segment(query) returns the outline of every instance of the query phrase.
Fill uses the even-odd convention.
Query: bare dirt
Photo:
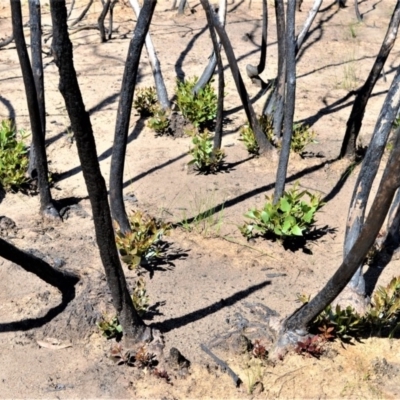
[[[321,158],[291,157],[288,174],[288,186],[300,181],[300,186],[321,194],[328,202],[317,218],[318,235],[298,249],[285,249],[280,243],[260,240],[246,242],[237,228],[243,221],[243,214],[251,207],[260,207],[274,188],[276,159],[249,157],[238,137],[245,118],[228,66],[226,70],[226,105],[223,146],[227,156],[227,172],[214,175],[196,175],[188,173],[190,138],[156,137],[133,109],[124,180],[126,194],[134,193],[137,201],[127,200],[127,210],[139,209],[168,221],[185,223],[205,210],[212,210],[210,217],[173,231],[168,239],[173,265],[163,264],[151,272],[143,271],[153,311],[147,315],[147,323],[164,333],[167,355],[171,347],[177,347],[191,362],[190,374],[184,379],[171,369],[171,383],[126,366],[117,366],[109,358],[111,343],[101,336],[96,324],[102,313],[113,311],[95,239],[90,207],[64,103],[58,89],[58,72],[50,54],[44,57],[47,113],[47,152],[54,177],[53,196],[66,213],[62,223],[47,222],[40,219],[38,197],[15,193],[0,194],[0,215],[15,220],[16,227],[5,225],[0,234],[19,247],[42,257],[52,264],[75,271],[81,276],[74,300],[52,319],[46,318],[47,312],[61,303],[61,296],[56,290],[9,262],[0,259],[0,397],[8,398],[218,398],[400,398],[400,346],[398,341],[372,337],[354,345],[331,344],[320,360],[292,354],[274,366],[217,347],[213,349],[240,377],[243,382],[239,389],[199,346],[236,328],[241,318],[258,319],[249,312],[249,304],[260,303],[285,316],[297,307],[296,293],[317,293],[341,262],[346,215],[359,166],[346,175],[347,161],[336,161],[354,96],[350,92],[358,87],[366,78],[384,37],[395,0],[358,2],[365,21],[358,25],[352,6],[338,10],[333,1],[324,3],[301,53],[297,67],[297,97],[295,119],[309,124],[317,134],[318,143],[309,146],[308,151],[324,154]],[[74,60],[86,107],[91,116],[102,173],[108,182],[115,121],[125,57],[136,19],[128,4],[121,1],[115,8],[115,34],[111,41],[100,45],[98,30],[82,30],[73,34]],[[151,28],[152,37],[159,56],[170,97],[174,94],[176,78],[200,76],[211,52],[211,45],[200,3],[191,1],[192,10],[181,16],[170,10],[171,1],[159,1]],[[261,31],[261,2],[229,1],[227,27],[242,74],[247,63],[257,64]],[[15,48],[12,44],[0,50],[0,118],[15,118],[19,128],[30,129],[23,84]],[[367,144],[399,59],[399,46],[397,42],[386,65],[387,81],[379,79],[367,109],[360,138],[363,144]],[[273,5],[269,2],[269,14],[267,70],[261,76],[270,80],[276,75],[277,53]],[[377,284],[385,284],[399,271],[399,261],[393,261],[382,270],[368,271],[379,276]],[[11,30],[9,5],[2,1],[0,5],[0,38],[6,36]],[[261,111],[266,96],[245,77],[245,83],[257,112]],[[152,86],[152,74],[144,51],[137,87]],[[96,1],[82,27],[95,23],[102,4]],[[312,1],[305,0],[296,27],[301,27]],[[44,32],[50,32],[49,6],[43,3]],[[85,6],[85,1],[78,1],[70,18],[76,18]],[[128,284],[133,287],[137,272],[126,270]],[[43,347],[37,343],[50,338],[52,345]]]

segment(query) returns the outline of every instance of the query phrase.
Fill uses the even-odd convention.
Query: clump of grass
[[[27,155],[27,149],[23,141],[28,135],[23,131],[17,132],[15,126],[11,120],[2,120],[0,128],[0,185],[4,187],[5,190],[17,190],[27,183],[28,179],[26,175],[29,162]]]

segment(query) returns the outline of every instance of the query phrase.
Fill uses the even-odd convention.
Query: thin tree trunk
[[[166,111],[171,108],[170,102],[162,73],[161,66],[159,61],[149,32],[146,34],[145,44],[149,60],[151,65],[157,93],[158,100],[162,108]],[[137,18],[139,17],[140,11],[140,6],[137,0],[129,0]]]
[[[273,112],[273,117],[274,135],[276,139],[280,139],[282,135],[283,112],[286,87],[287,62],[286,55],[286,37],[285,14],[285,10],[283,0],[275,0],[275,8],[277,27],[278,49],[278,76],[276,82],[275,95],[272,95],[273,104],[275,105]]]
[[[345,238],[344,249],[344,256],[347,256],[360,234],[363,225],[366,208],[371,188],[379,167],[380,162],[385,149],[386,143],[392,126],[400,107],[400,68],[398,68],[394,79],[387,95],[376,124],[372,138],[365,156],[363,162],[354,190],[349,209]],[[352,290],[361,295],[365,295],[365,283],[362,274],[362,268],[360,267],[355,274],[349,285]]]
[[[86,7],[82,12],[80,16],[73,21],[69,26],[69,28],[73,27],[74,26],[78,23],[83,20],[83,19],[86,15],[90,8],[93,2],[93,0],[89,0],[89,1]]]
[[[264,71],[266,63],[267,49],[267,40],[268,18],[268,11],[267,0],[262,0],[263,9],[262,20],[262,32],[261,49],[260,60],[258,66],[256,67],[250,64],[246,65],[246,70],[247,74],[250,79],[257,79],[262,72]]]
[[[57,288],[63,292],[70,289],[79,281],[79,277],[73,273],[63,269],[63,270],[55,268],[50,265],[41,259],[31,254],[19,249],[6,241],[0,238],[0,257],[8,260],[20,266],[26,271],[34,274],[47,283]]]
[[[362,17],[359,11],[358,2],[358,0],[354,0],[355,7],[355,11],[358,22],[362,22]]]
[[[14,37],[23,78],[28,107],[31,126],[33,144],[36,150],[36,166],[38,177],[38,185],[40,197],[41,213],[46,217],[59,219],[59,215],[52,201],[49,185],[47,160],[44,137],[42,129],[36,89],[32,69],[29,58],[22,26],[22,21],[21,4],[20,0],[10,0],[12,16],[13,33]]]
[[[106,35],[105,31],[104,22],[105,18],[110,7],[111,1],[112,0],[107,0],[104,5],[103,8],[103,9],[98,19],[98,25],[100,33],[101,43],[106,42]]]
[[[184,12],[187,2],[187,0],[181,0],[179,4],[178,10],[178,14],[184,14]]]
[[[400,136],[397,136],[395,145],[385,169],[377,194],[372,205],[366,221],[357,239],[345,257],[341,265],[324,287],[310,302],[306,304],[289,317],[284,321],[284,334],[306,331],[307,325],[329,305],[341,292],[357,270],[359,265],[365,258],[376,238],[389,210],[393,198],[397,189],[400,185]],[[282,334],[278,345],[285,342]]]
[[[213,11],[210,6],[208,0],[200,0],[206,14],[207,20],[212,41],[214,50],[214,54],[216,54],[218,67],[218,99],[217,112],[215,132],[214,139],[214,150],[218,150],[221,148],[222,136],[223,109],[224,99],[224,74],[222,61],[221,57],[219,44],[217,38],[214,26],[213,17]]]
[[[217,16],[213,11],[214,25],[225,51],[236,87],[240,97],[250,126],[254,133],[258,145],[260,149],[260,153],[264,153],[268,151],[274,151],[273,147],[262,130],[258,121],[250,100],[241,75],[238,66],[232,46],[224,29]]]
[[[310,11],[302,29],[298,35],[297,37],[296,46],[296,54],[300,48],[318,12],[322,4],[322,0],[315,0],[315,1]]]
[[[356,144],[357,138],[362,126],[362,122],[367,104],[376,83],[379,78],[385,63],[394,45],[397,35],[400,19],[400,0],[398,0],[390,21],[387,32],[377,57],[368,77],[362,88],[358,92],[353,105],[349,118],[347,122],[347,126],[340,153],[340,158],[347,157],[353,159],[355,158],[356,150]]]
[[[40,0],[29,0],[30,25],[31,39],[31,49],[32,69],[37,95],[38,104],[43,137],[45,138],[46,127],[45,106],[44,81],[42,54],[42,38],[41,17]],[[36,152],[35,147],[32,143],[29,154],[29,162],[28,173],[31,178],[37,178],[36,161]]]
[[[274,203],[276,204],[282,196],[285,188],[285,184],[292,137],[296,90],[296,68],[295,49],[296,45],[295,30],[296,5],[294,1],[288,2],[287,9],[287,15],[286,24],[287,30],[286,35],[287,39],[286,44],[286,50],[287,76],[286,80],[287,84],[286,95],[285,108],[284,131],[276,179],[274,195]]]
[[[70,6],[67,16],[67,19],[69,19],[71,15],[75,4],[75,0],[72,0]]]
[[[203,72],[203,73],[197,82],[192,91],[195,95],[209,83],[215,71],[217,64],[217,57],[214,49],[212,55],[210,59],[208,64]],[[219,19],[222,25],[225,26],[226,16],[226,0],[219,0],[219,6],[218,13]],[[219,54],[220,52],[221,46],[219,44],[218,48]]]
[[[115,308],[124,333],[128,339],[135,341],[141,341],[146,330],[146,326],[134,308],[127,286],[115,242],[114,233],[107,196],[107,188],[103,177],[101,173],[96,151],[96,147],[89,115],[85,108],[79,86],[73,62],[72,44],[68,35],[65,0],[50,0],[54,36],[52,46],[55,62],[59,70],[60,78],[59,88],[64,99],[76,140],[78,153],[92,209],[97,243]]]
[[[109,12],[109,29],[108,33],[107,40],[111,40],[112,39],[113,25],[113,11],[115,6],[118,1],[119,0],[112,0],[110,5]]]
[[[117,118],[115,130],[113,150],[111,159],[110,180],[110,197],[112,216],[117,222],[122,233],[125,234],[131,231],[123,200],[123,175],[129,125],[137,74],[141,53],[150,24],[156,2],[156,0],[145,0],[143,8],[140,12],[133,36],[130,42],[121,88],[121,92],[117,114]]]

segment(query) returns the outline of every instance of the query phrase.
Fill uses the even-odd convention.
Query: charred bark
[[[349,209],[345,238],[344,251],[345,258],[349,253],[360,234],[363,225],[366,208],[371,188],[379,167],[380,162],[385,149],[386,143],[395,118],[398,113],[400,106],[400,68],[398,68],[396,75],[389,90],[377,121],[372,138],[365,156],[363,162],[354,190]],[[349,285],[355,292],[364,295],[365,293],[365,283],[362,274],[362,268],[360,267],[355,274]]]
[[[103,9],[98,19],[98,26],[100,33],[100,38],[102,43],[105,42],[106,42],[106,34],[104,25],[104,21],[110,7],[111,1],[112,0],[107,0],[104,5],[103,8]]]
[[[193,89],[192,92],[196,94],[207,85],[210,81],[217,65],[217,56],[214,48],[211,57],[208,64]],[[218,13],[219,19],[222,25],[225,26],[226,16],[226,0],[220,0],[219,5]],[[220,55],[221,46],[219,44],[218,51]]]
[[[41,17],[40,0],[29,0],[30,27],[31,37],[31,50],[32,68],[33,76],[37,94],[37,98],[43,137],[45,138],[46,126],[45,107],[44,78],[42,56],[42,36]],[[28,174],[33,179],[37,177],[36,164],[36,152],[34,144],[32,144],[29,154],[29,161]]]
[[[215,54],[217,59],[218,71],[218,98],[217,111],[215,131],[214,140],[214,150],[217,150],[221,148],[222,136],[223,111],[224,97],[224,74],[222,61],[221,57],[219,44],[217,38],[214,26],[213,17],[213,12],[208,1],[209,0],[200,0],[203,7],[205,11],[208,24]]]
[[[290,153],[291,141],[293,129],[293,123],[295,106],[296,84],[296,70],[295,49],[296,45],[295,32],[295,25],[296,5],[293,1],[288,3],[286,24],[287,28],[286,35],[286,50],[287,48],[286,57],[287,69],[286,80],[287,84],[286,95],[285,108],[284,131],[276,179],[274,195],[274,203],[277,203],[282,196],[285,186],[287,167]]]
[[[144,5],[139,15],[137,24],[135,28],[134,34],[130,42],[121,88],[121,92],[117,114],[117,119],[116,123],[110,173],[110,197],[112,216],[117,222],[122,233],[126,234],[131,231],[123,200],[123,175],[129,125],[137,74],[141,53],[150,24],[156,3],[156,0],[145,0]]]
[[[178,14],[184,14],[184,11],[187,4],[187,0],[181,0],[178,7]]]
[[[51,196],[49,185],[47,160],[44,137],[40,117],[37,94],[32,69],[29,58],[22,26],[22,21],[21,4],[20,0],[10,0],[12,16],[13,33],[23,78],[28,107],[32,134],[32,141],[36,151],[36,165],[41,208],[41,213],[45,216],[51,218],[59,218],[58,212],[54,206]]]
[[[354,0],[355,10],[355,12],[358,22],[362,22],[362,17],[360,13],[358,4],[358,0]]]
[[[385,63],[394,45],[397,35],[400,19],[400,0],[398,0],[390,21],[388,29],[377,57],[368,77],[362,88],[358,92],[356,97],[348,120],[345,134],[340,153],[340,158],[346,157],[354,159],[356,154],[356,144],[357,138],[362,126],[362,122],[367,104],[373,89],[383,69]]]
[[[219,37],[226,54],[236,87],[246,114],[249,124],[255,135],[258,145],[260,149],[260,153],[264,153],[268,151],[274,151],[273,147],[262,130],[258,121],[250,100],[241,75],[238,66],[232,46],[226,33],[215,12],[213,12],[213,16],[215,29]]]
[[[113,12],[115,5],[118,1],[119,0],[113,0],[110,5],[109,12],[109,28],[107,38],[107,40],[111,40],[112,39],[113,25]]]
[[[93,0],[89,0],[88,4],[87,5],[83,11],[82,11],[81,15],[72,22],[71,23],[69,26],[70,28],[77,24],[78,23],[83,20],[83,19],[86,15],[90,8],[93,2]]]
[[[65,101],[66,107],[76,139],[78,153],[92,209],[96,238],[107,281],[111,291],[114,306],[126,337],[134,341],[141,341],[146,330],[146,326],[134,308],[128,289],[116,246],[105,181],[101,173],[96,151],[96,147],[89,115],[85,109],[73,62],[72,44],[68,35],[67,18],[65,0],[50,0],[52,22],[54,36],[52,46],[52,50],[55,62],[59,70],[60,79],[59,86],[60,91]]]
[[[360,264],[365,258],[369,250],[375,241],[388,212],[396,191],[400,185],[400,136],[397,136],[395,145],[393,149],[381,180],[377,194],[372,205],[366,221],[362,228],[360,234],[348,253],[345,256],[342,264],[320,292],[308,303],[303,306],[288,318],[284,322],[278,346],[287,344],[287,340],[290,340],[291,335],[295,336],[296,333],[304,334],[307,329],[307,325],[319,315],[341,292],[357,270]]]

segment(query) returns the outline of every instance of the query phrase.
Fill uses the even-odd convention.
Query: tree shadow
[[[15,122],[15,116],[16,118],[15,110],[11,102],[7,99],[1,95],[0,96],[0,103],[2,103],[4,105],[8,112],[8,116],[7,118]]]
[[[194,311],[182,316],[166,320],[162,322],[151,324],[151,328],[157,329],[164,333],[166,333],[174,329],[177,329],[188,324],[195,322],[202,319],[223,309],[223,308],[231,306],[245,298],[251,294],[271,284],[271,280],[268,280],[251,286],[228,297],[201,309]]]

